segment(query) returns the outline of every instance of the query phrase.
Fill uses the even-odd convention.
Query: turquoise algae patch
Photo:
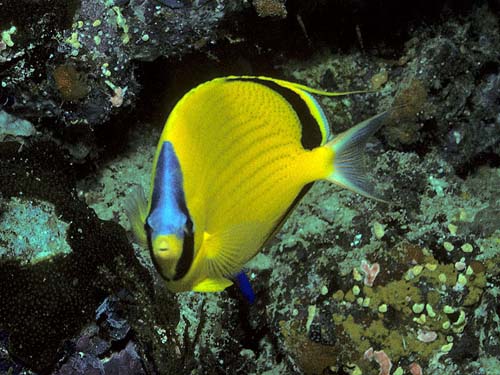
[[[60,254],[67,254],[71,252],[71,248],[66,241],[66,232],[69,225],[58,218],[53,205],[46,202],[13,198],[2,204],[0,212],[0,258],[6,258],[17,259],[23,264],[39,262]]]

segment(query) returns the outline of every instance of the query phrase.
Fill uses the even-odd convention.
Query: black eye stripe
[[[162,272],[157,260],[153,253],[152,238],[151,233],[152,231],[146,220],[145,228],[147,236],[148,245],[150,256],[157,271],[163,279],[167,281],[178,280],[185,276],[191,267],[194,259],[194,241],[193,224],[189,216],[186,225],[186,230],[185,235],[183,241],[183,247],[181,255],[176,266],[176,270],[175,275],[173,279],[166,277]]]
[[[173,280],[178,280],[184,277],[190,269],[193,262],[194,256],[194,240],[193,223],[188,215],[186,225],[186,230],[183,241],[183,247],[181,257],[180,257],[176,266],[176,272]]]
[[[174,214],[186,219],[185,228],[176,228],[179,232],[175,231],[172,233],[171,228],[165,229],[158,223],[152,223],[156,235],[161,234],[162,230],[169,232],[164,234],[182,236],[183,245],[180,256],[175,266],[175,273],[172,279],[168,278],[161,272],[161,268],[154,255],[152,243],[153,228],[149,227],[147,219],[145,227],[148,238],[148,244],[153,262],[157,270],[166,281],[178,280],[184,277],[188,272],[193,262],[194,256],[194,243],[193,224],[185,200],[182,181],[183,181],[182,173],[180,163],[170,141],[164,141],[157,162],[156,173],[154,181],[154,186],[152,195],[150,216],[158,207],[160,216],[164,214],[162,204],[167,204],[168,209],[173,210]],[[164,198],[168,196],[168,200]]]

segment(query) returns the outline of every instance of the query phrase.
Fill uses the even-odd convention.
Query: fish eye
[[[183,233],[186,235],[192,235],[193,233],[193,224],[190,218],[188,217],[186,222],[183,226]]]

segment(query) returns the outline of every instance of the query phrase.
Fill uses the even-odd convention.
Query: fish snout
[[[183,239],[174,234],[170,234],[168,235],[159,235],[154,239],[152,244],[153,250],[152,252],[160,271],[164,277],[171,279],[174,277],[177,263],[182,253],[183,243]]]

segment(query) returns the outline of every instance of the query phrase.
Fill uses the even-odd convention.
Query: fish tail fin
[[[377,195],[373,188],[366,178],[364,159],[364,152],[366,141],[383,125],[384,121],[388,116],[388,112],[384,112],[363,121],[350,129],[340,134],[324,146],[333,151],[333,168],[326,179],[340,186],[367,197],[388,203],[387,201]]]
[[[131,227],[132,232],[133,232],[137,242],[143,247],[147,247],[147,235],[144,226],[147,216],[147,211],[148,207],[146,198],[142,187],[136,187],[132,192],[125,206],[126,213]]]

